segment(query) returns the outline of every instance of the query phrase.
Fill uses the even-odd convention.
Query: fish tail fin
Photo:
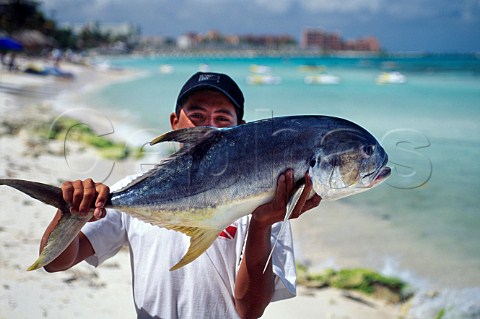
[[[35,182],[16,179],[0,179],[0,185],[4,185],[12,187],[46,204],[56,207],[62,211],[62,216],[53,230],[50,234],[46,245],[43,249],[38,258],[27,270],[35,270],[44,266],[50,263],[64,251],[77,235],[83,226],[93,216],[93,209],[85,216],[74,216],[69,212],[70,206],[64,201],[61,188],[45,184]]]
[[[210,229],[205,228],[193,227],[177,227],[173,230],[179,231],[189,236],[190,236],[190,244],[189,248],[187,252],[178,263],[171,268],[170,271],[176,270],[186,265],[194,260],[207,250],[210,245],[215,241],[219,234],[218,230],[210,228]]]
[[[62,194],[62,190],[58,187],[41,183],[17,179],[0,179],[0,185],[4,185],[12,187],[44,203],[55,207],[61,209],[59,210],[65,211],[69,209],[69,205],[64,201]]]

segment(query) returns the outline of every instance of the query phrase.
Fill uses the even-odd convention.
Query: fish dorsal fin
[[[209,247],[215,240],[218,236],[220,232],[218,230],[211,228],[190,227],[186,226],[175,226],[167,228],[169,229],[181,232],[186,235],[190,237],[190,245],[187,252],[178,263],[171,268],[170,271],[176,270],[180,268],[193,261],[209,248]]]
[[[189,149],[205,141],[212,139],[220,131],[218,128],[205,126],[194,127],[181,129],[168,132],[161,135],[153,139],[150,143],[150,145],[154,145],[158,143],[170,141],[178,142],[183,143],[185,148]]]
[[[184,145],[176,152],[163,160],[152,169],[135,179],[117,192],[119,192],[132,186],[133,185],[138,183],[155,174],[160,169],[161,169],[179,157],[188,153],[196,146],[204,145],[208,150],[208,141],[213,141],[222,130],[214,127],[203,126],[193,127],[176,130],[165,133],[153,139],[149,144],[153,146],[153,145],[164,142],[178,142]]]
[[[302,193],[305,187],[305,184],[301,184],[289,200],[287,204],[286,213],[280,229],[277,234],[276,239],[272,247],[266,263],[264,267],[263,273],[266,273],[265,272],[273,254],[273,252],[281,235],[284,230],[284,226],[285,226],[299,200]]]

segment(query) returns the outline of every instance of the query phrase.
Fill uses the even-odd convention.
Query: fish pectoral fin
[[[294,194],[290,198],[286,208],[286,213],[283,221],[281,227],[276,236],[276,239],[272,247],[266,263],[264,267],[263,274],[266,270],[273,254],[273,252],[278,242],[278,241],[284,230],[284,227],[294,210],[306,185],[304,184],[300,184]]]
[[[170,271],[176,270],[186,265],[194,260],[198,257],[204,252],[208,249],[218,236],[220,232],[218,230],[210,228],[210,229],[195,227],[176,227],[169,229],[175,230],[181,232],[190,237],[190,245],[187,252],[178,263],[171,268]]]

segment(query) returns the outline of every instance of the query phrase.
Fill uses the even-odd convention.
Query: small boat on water
[[[399,72],[383,72],[376,78],[376,82],[379,84],[402,84],[406,82],[407,80],[406,76],[405,76]]]
[[[251,73],[246,79],[247,84],[252,85],[273,85],[281,83],[281,77],[277,76],[271,74],[271,69],[269,66],[261,65],[251,65],[249,69]]]
[[[323,65],[309,64],[305,64],[307,65],[301,65],[298,69],[299,71],[304,72],[325,72],[327,69],[327,67]]]
[[[314,85],[314,84],[323,85],[332,85],[339,84],[341,79],[337,76],[329,74],[320,74],[318,75],[311,75],[305,76],[304,81],[305,84]]]
[[[268,74],[254,74],[252,75],[247,76],[246,80],[247,84],[252,85],[273,85],[280,84],[282,79],[278,76],[276,76]]]
[[[168,64],[164,64],[160,66],[159,70],[161,74],[170,74],[174,72],[174,67],[172,65]]]
[[[203,72],[210,72],[210,68],[209,64],[205,63],[201,63],[198,68],[198,71]]]
[[[269,66],[263,65],[258,65],[254,64],[249,67],[250,72],[258,74],[269,74],[271,73],[271,69]]]

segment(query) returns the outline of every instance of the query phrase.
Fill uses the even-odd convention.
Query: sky
[[[105,22],[130,22],[140,25],[142,35],[156,35],[174,37],[189,32],[205,33],[210,30],[216,30],[223,34],[289,34],[299,40],[303,29],[310,27],[321,28],[329,32],[339,32],[344,39],[352,39],[369,36],[376,36],[382,47],[388,51],[403,52],[428,52],[437,53],[480,52],[480,0],[132,0],[42,0],[41,7],[48,16],[60,22],[81,23],[94,21]]]

